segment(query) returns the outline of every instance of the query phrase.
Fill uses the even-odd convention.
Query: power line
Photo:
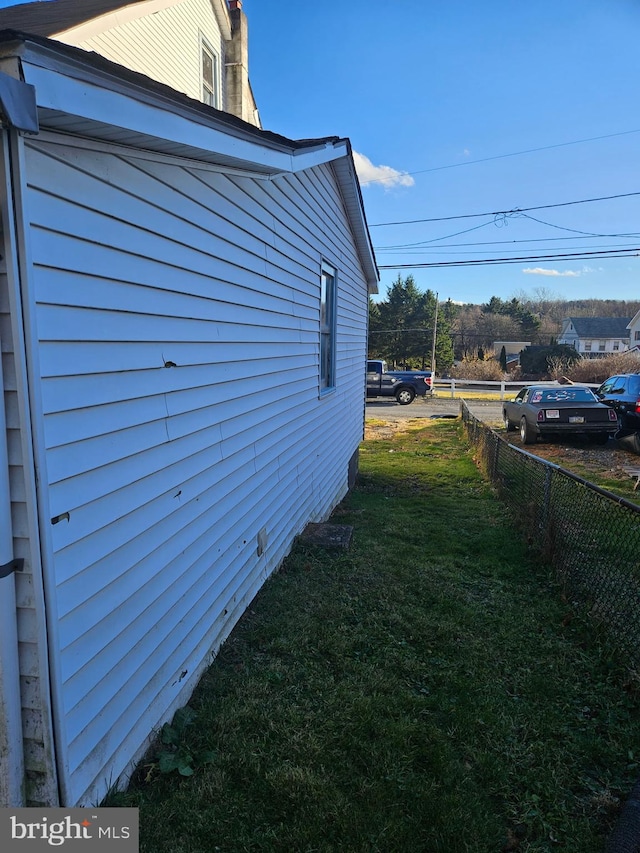
[[[477,249],[475,250],[450,251],[444,250],[440,251],[441,247],[429,248],[428,255],[430,257],[437,255],[464,255],[477,254],[490,255],[495,253],[496,249],[488,250]],[[622,249],[627,248],[635,250],[637,244],[633,243],[628,243],[624,244],[606,244],[590,247],[596,250],[603,250]],[[401,256],[420,255],[424,256],[423,250],[392,250],[387,252],[387,254],[400,254]],[[577,245],[576,246],[564,247],[566,251],[571,250],[579,253],[586,251],[585,247]],[[513,249],[503,248],[502,251],[511,253],[524,251],[522,246]],[[375,254],[379,254],[378,249]],[[543,251],[542,249],[537,251]]]
[[[622,136],[632,134],[639,133],[640,129],[632,130],[576,140],[529,149],[473,160],[468,160],[463,162],[409,172],[402,172],[401,175],[406,176],[410,176],[443,170],[517,156],[530,153],[570,146],[583,143]],[[389,180],[388,176],[381,178],[368,180],[361,182],[361,186],[379,182],[384,182]]]
[[[430,222],[436,222],[470,218],[477,218],[487,216],[506,216],[516,214],[521,214],[532,211],[583,204],[636,196],[640,195],[640,192],[629,192],[631,193],[617,194],[608,196],[591,198],[551,204],[506,210],[443,217],[425,218],[410,220],[386,222],[370,224],[369,228],[398,225],[415,224]]]
[[[482,228],[486,227],[493,224],[497,227],[506,227],[510,216],[526,219],[554,228],[589,237],[604,238],[613,238],[634,237],[639,236],[635,233],[619,233],[607,234],[583,231],[547,222],[520,211],[509,214],[503,214],[501,219],[486,222],[468,229],[439,237],[407,244],[394,244],[377,248],[375,251],[389,249],[405,249],[428,246],[432,244]]]
[[[406,244],[394,244],[374,247],[376,253],[389,252],[405,252],[412,250],[450,248],[454,247],[459,248],[470,246],[521,244],[529,244],[539,242],[559,242],[565,240],[605,239],[627,239],[640,237],[640,232],[635,232],[608,234],[601,234],[585,232],[576,232],[582,236],[576,237],[532,238],[507,241],[481,241],[466,243],[445,244],[438,241],[469,232],[457,232],[457,234],[450,235],[432,240]],[[575,229],[565,229],[561,226],[555,226],[550,223],[542,223],[563,230],[567,230],[575,233]],[[432,246],[433,242],[439,245]]]
[[[518,239],[499,241],[481,241],[465,243],[443,244],[439,244],[438,248],[462,248],[471,246],[504,245],[520,243],[555,242],[575,239],[569,235],[565,237]],[[376,253],[389,250],[399,251],[408,248],[420,247],[423,243],[404,244],[376,247],[375,248]],[[640,233],[634,232],[614,235],[621,238],[640,237]]]
[[[616,258],[635,257],[640,254],[640,248],[622,249],[618,251],[570,253],[543,255],[524,256],[516,258],[499,258],[453,261],[430,262],[388,265],[378,265],[379,270],[390,269],[406,269],[448,267],[481,266],[486,265],[509,264],[528,262],[543,262],[554,261],[608,259]]]

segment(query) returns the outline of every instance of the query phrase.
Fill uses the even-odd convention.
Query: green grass
[[[107,804],[140,807],[142,852],[205,853],[216,851],[281,851],[288,853],[442,853],[563,850],[567,853],[596,853],[616,816],[617,804],[635,781],[640,744],[635,687],[583,623],[569,614],[553,581],[514,531],[508,513],[479,475],[456,421],[441,421],[362,447],[360,484],[333,515],[336,522],[354,524],[351,550],[332,553],[298,543],[280,572],[269,580],[222,649],[190,703],[198,718],[185,732],[190,755],[213,749],[213,762],[200,765],[193,776],[161,775],[151,756],[127,792],[111,795]]]

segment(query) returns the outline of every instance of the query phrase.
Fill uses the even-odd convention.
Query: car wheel
[[[416,395],[415,389],[410,388],[401,388],[396,392],[395,396],[398,403],[402,405],[407,405],[411,403],[414,399]]]
[[[523,444],[531,444],[535,443],[537,438],[537,434],[529,425],[524,415],[521,419],[520,428],[520,436]]]
[[[503,412],[503,421],[505,429],[508,432],[515,430],[515,426],[511,420],[507,416],[506,412]]]

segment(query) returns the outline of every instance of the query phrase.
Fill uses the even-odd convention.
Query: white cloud
[[[399,171],[389,166],[383,165],[376,166],[365,156],[353,150],[353,156],[357,174],[361,185],[367,185],[373,183],[379,183],[387,189],[398,186],[404,186],[408,187],[414,185],[414,180],[408,173]]]
[[[470,155],[470,150],[465,148],[463,151],[463,153],[465,157],[469,157]]]
[[[582,272],[569,270],[563,272],[553,269],[546,269],[537,267],[535,268],[524,268],[522,273],[548,276],[571,277],[579,277]]]

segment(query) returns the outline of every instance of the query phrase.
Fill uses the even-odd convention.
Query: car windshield
[[[531,403],[548,403],[575,402],[584,403],[597,401],[597,399],[591,390],[584,388],[564,388],[560,389],[537,390],[533,392],[531,399]]]

